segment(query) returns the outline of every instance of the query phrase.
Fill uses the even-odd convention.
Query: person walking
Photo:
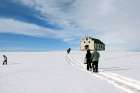
[[[71,50],[71,48],[68,48],[67,50],[67,54],[69,54]]]
[[[86,54],[86,58],[87,70],[90,70],[91,68],[91,53],[89,49],[88,49]]]
[[[3,55],[4,58],[3,65],[7,65],[7,56],[5,55]]]
[[[93,72],[98,72],[98,64],[100,55],[99,52],[98,53],[96,49],[92,52],[91,57],[92,64]]]

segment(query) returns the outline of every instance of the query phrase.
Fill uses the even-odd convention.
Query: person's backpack
[[[84,60],[84,64],[87,64],[87,60],[85,56]]]

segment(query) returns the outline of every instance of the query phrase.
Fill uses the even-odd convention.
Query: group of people
[[[85,63],[87,66],[87,70],[89,71],[98,72],[98,64],[100,55],[98,51],[95,49],[92,53],[90,49],[88,49],[85,57],[86,61],[85,59]],[[69,54],[71,52],[71,48],[68,48],[67,50],[67,54]]]
[[[98,53],[96,49],[91,53],[90,49],[88,49],[86,55],[85,59],[86,59],[85,65],[86,63],[87,65],[87,70],[89,71],[98,72],[98,63],[100,55],[99,52]],[[3,54],[4,60],[2,65],[7,65],[7,57],[8,56],[4,55]],[[68,48],[67,51],[68,55],[70,53],[71,49],[72,48]]]
[[[95,72],[98,72],[98,63],[100,55],[99,52],[97,52],[96,48],[91,54],[91,52],[88,48],[86,55],[85,59],[86,57],[87,70]]]

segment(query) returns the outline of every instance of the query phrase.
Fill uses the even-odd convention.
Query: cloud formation
[[[140,34],[140,13],[139,9],[140,7],[139,5],[140,1],[138,0],[133,1],[131,0],[78,0],[19,0],[15,0],[15,2],[27,6],[32,9],[36,11],[40,11],[38,13],[44,18],[42,19],[46,18],[48,22],[57,24],[58,25],[62,27],[62,29],[53,29],[46,27],[41,27],[37,24],[28,23],[22,22],[16,21],[18,20],[1,19],[0,21],[4,21],[3,24],[0,24],[0,28],[4,29],[4,31],[8,31],[10,30],[6,28],[4,24],[5,24],[12,23],[16,25],[12,25],[8,24],[11,26],[13,32],[19,33],[36,36],[44,36],[49,37],[50,35],[55,37],[52,38],[60,38],[66,42],[70,42],[73,41],[73,42],[82,36],[86,34],[92,34],[93,36],[94,37],[99,38],[104,41],[107,45],[107,47],[112,49],[129,50],[140,50],[140,43],[138,43],[140,40],[139,36]],[[22,31],[19,31],[20,28],[22,28]]]
[[[8,1],[10,0],[5,0],[1,2],[0,5],[0,13],[1,11],[0,16],[2,18],[9,18],[25,22],[33,24],[37,24],[37,25],[49,28],[56,29],[60,28],[59,26],[52,22],[49,22],[49,19],[42,17],[44,16],[39,13],[41,12],[28,6],[20,3],[18,3],[14,0]]]

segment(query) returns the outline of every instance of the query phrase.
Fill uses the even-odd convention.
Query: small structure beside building
[[[82,51],[86,51],[88,49],[92,50],[92,51],[96,49],[98,51],[104,51],[105,49],[105,45],[101,40],[90,37],[84,37],[86,38],[82,38],[80,42],[80,50]]]

